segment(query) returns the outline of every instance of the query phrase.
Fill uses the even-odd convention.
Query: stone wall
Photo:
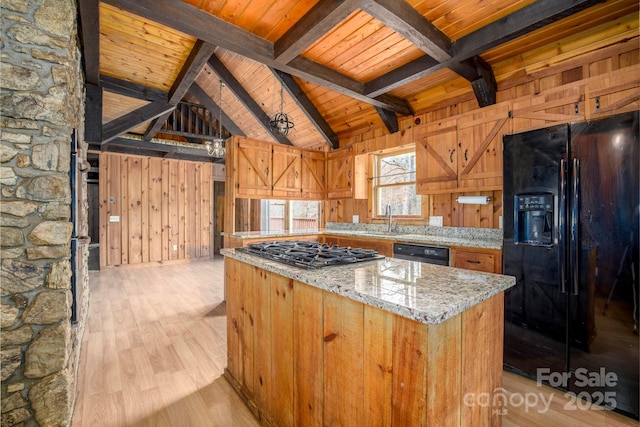
[[[0,89],[0,139],[1,347],[1,398],[2,426],[54,426],[69,425],[73,408],[79,349],[85,322],[87,300],[82,300],[79,321],[75,326],[70,323],[71,297],[70,243],[72,234],[70,204],[72,191],[69,180],[71,136],[75,127],[83,135],[83,83],[76,25],[76,2],[72,0],[0,0],[2,33],[0,43],[2,47]],[[79,234],[86,234],[86,180],[81,178],[78,191],[81,209]],[[77,285],[86,290],[88,284],[88,270],[81,268]],[[79,257],[86,259],[87,251],[84,247]],[[80,156],[86,160],[86,149],[82,148]]]

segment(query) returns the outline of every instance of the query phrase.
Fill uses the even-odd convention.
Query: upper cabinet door
[[[459,179],[458,188],[463,191],[484,190],[500,190],[502,186],[502,136],[510,132],[511,121],[509,120],[510,104],[506,103],[483,108],[479,111],[461,116],[458,121],[459,153],[458,151],[459,167],[458,173]]]
[[[328,152],[326,160],[327,174],[327,199],[348,198],[353,197],[353,173],[354,159],[352,146],[347,148],[341,149]]]
[[[270,196],[272,191],[272,181],[271,177],[272,169],[272,145],[259,141],[247,139],[238,139],[234,148],[234,174],[236,181],[236,195],[240,197]]]
[[[301,170],[302,161],[300,149],[288,146],[281,145],[279,146],[273,146],[273,157],[272,162],[273,166],[272,183],[272,194],[274,197],[297,198],[301,196],[302,187]]]
[[[326,196],[326,169],[325,152],[311,151],[304,150],[302,152],[301,175],[301,185],[302,191],[301,198],[310,200],[323,200]]]
[[[420,194],[432,194],[450,192],[458,187],[458,135],[456,119],[448,119],[431,124],[414,128],[414,133],[416,157],[416,191]]]

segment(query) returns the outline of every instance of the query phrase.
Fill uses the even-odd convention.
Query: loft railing
[[[164,124],[160,132],[188,137],[203,138],[214,138],[219,136],[218,127],[218,121],[214,114],[201,105],[185,102],[179,102]],[[223,133],[222,137],[227,138],[224,134],[225,130],[221,129]]]

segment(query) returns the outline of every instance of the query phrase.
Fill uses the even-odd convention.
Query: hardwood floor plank
[[[221,374],[227,365],[227,337],[226,306],[224,302],[224,267],[222,257],[214,260],[187,264],[116,268],[90,273],[90,301],[88,322],[83,339],[79,365],[78,392],[72,423],[73,427],[93,426],[178,427],[188,426],[255,427],[261,425]],[[503,372],[503,386],[508,397],[515,394],[540,393],[552,403],[547,410],[540,404],[527,409],[524,405],[507,405],[502,421],[503,427],[597,426],[614,427],[638,426],[638,422],[607,410],[567,410],[565,406],[568,400],[561,391],[544,386],[538,387],[535,382],[508,372]]]

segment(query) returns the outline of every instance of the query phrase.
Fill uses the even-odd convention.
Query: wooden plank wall
[[[213,193],[212,164],[177,160],[108,153],[100,153],[100,267],[175,261],[183,261],[213,257]]]

